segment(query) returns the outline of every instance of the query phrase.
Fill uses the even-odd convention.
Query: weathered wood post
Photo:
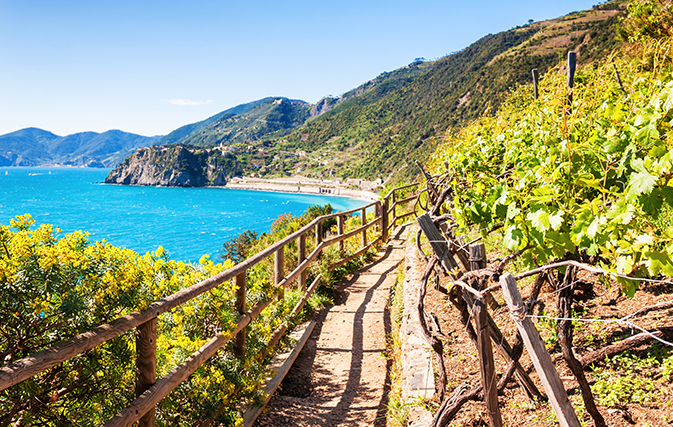
[[[316,248],[321,244],[323,240],[322,229],[322,221],[319,221],[315,226],[315,234]],[[320,259],[322,256],[322,251],[319,251],[317,255],[317,259]]]
[[[382,235],[382,241],[385,242],[388,240],[388,198],[384,198],[384,199],[381,205],[382,210],[381,208],[382,221],[381,225],[382,229],[381,233]]]
[[[470,265],[470,270],[473,271],[482,269],[486,267],[485,243],[478,243],[476,244],[472,244],[468,246],[469,257]]]
[[[240,317],[246,312],[246,273],[245,271],[236,276],[235,280],[236,288],[236,309]],[[234,355],[239,358],[243,358],[245,355],[246,328],[244,328],[236,335],[234,345]]]
[[[367,221],[366,218],[366,210],[364,207],[361,211],[361,226],[365,226]],[[367,230],[363,230],[362,233],[362,244],[363,248],[367,246]]]
[[[427,238],[435,254],[437,254],[440,263],[446,272],[451,272],[459,268],[457,263],[452,254],[448,249],[448,246],[444,238],[434,224],[429,214],[426,213],[417,218],[417,223]],[[452,274],[451,276],[455,281],[456,275]]]
[[[568,52],[567,65],[567,94],[568,110],[570,114],[572,111],[573,94],[574,80],[574,76],[576,68],[576,53],[573,51]]]
[[[298,263],[301,264],[306,258],[306,234],[301,234],[299,238],[298,255]],[[299,276],[299,287],[303,293],[306,289],[307,273],[305,268]]]
[[[476,323],[477,341],[482,379],[482,385],[484,392],[484,399],[490,422],[491,427],[502,427],[502,421],[501,414],[499,409],[497,391],[497,379],[495,371],[495,367],[487,314],[487,310],[484,298],[475,298],[472,307],[472,312]]]
[[[525,307],[513,276],[508,272],[500,277],[500,284],[512,317],[518,329],[548,396],[561,427],[581,427],[577,417],[569,401],[561,380],[537,330],[530,319],[525,316]]]
[[[274,284],[277,285],[282,281],[285,275],[285,267],[284,246],[281,246],[274,254]],[[284,299],[284,289],[280,289],[279,300]]]
[[[538,92],[538,87],[539,73],[537,68],[536,68],[532,70],[533,84],[534,96],[534,100],[537,100],[539,95]]]
[[[152,386],[156,381],[156,348],[157,326],[157,319],[156,317],[137,327],[136,342],[136,385],[135,392],[137,397]],[[154,427],[155,423],[155,409],[153,408],[140,419],[138,425],[142,427]]]
[[[337,218],[337,235],[340,236],[344,234],[344,219],[342,215],[338,215]],[[338,244],[339,254],[342,259],[344,255],[344,250],[345,244],[344,240],[342,240],[338,242]]]
[[[491,335],[486,304],[484,297],[475,297],[471,308],[476,325],[477,341],[482,379],[482,385],[484,392],[484,400],[489,417],[491,427],[502,427],[502,419],[498,404],[497,389],[497,379],[495,371],[495,366],[491,341]],[[479,270],[486,267],[485,247],[484,243],[477,243],[468,246],[470,266],[471,271]]]
[[[390,226],[394,227],[396,222],[396,203],[397,199],[395,190],[393,190],[392,195],[392,205],[390,205],[389,209],[391,212],[391,217],[392,217],[389,222]]]

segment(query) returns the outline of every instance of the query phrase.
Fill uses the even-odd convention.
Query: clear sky
[[[239,104],[270,96],[283,96],[315,103],[326,95],[339,95],[382,73],[406,65],[419,56],[432,60],[463,48],[483,36],[526,24],[529,19],[543,20],[590,8],[597,0],[529,0],[513,2],[498,0],[385,0],[293,1],[245,0],[0,0],[0,135],[27,127],[37,127],[62,135],[79,132],[118,129],[147,136],[161,135]]]

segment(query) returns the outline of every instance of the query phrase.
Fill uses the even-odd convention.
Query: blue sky
[[[463,48],[483,36],[526,24],[529,19],[542,20],[589,8],[598,1],[577,0],[508,2],[488,0],[460,1],[449,0],[383,1],[316,1],[148,0],[0,0],[0,135],[27,127],[39,127],[63,136],[77,132],[117,129],[149,136],[166,133],[236,105],[268,96],[283,96],[315,103],[324,96],[341,94],[384,72],[404,66],[418,57],[434,59]]]

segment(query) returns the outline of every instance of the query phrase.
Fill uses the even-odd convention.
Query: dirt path
[[[404,259],[404,240],[407,227],[397,230],[371,264],[356,272],[336,289],[338,293],[336,305],[323,310],[318,316],[318,324],[302,352],[275,395],[267,406],[268,412],[257,419],[256,426],[386,426],[385,417],[389,384],[389,361],[385,358],[386,344],[386,334],[390,332],[390,317],[387,306],[391,288],[396,279],[397,269]]]

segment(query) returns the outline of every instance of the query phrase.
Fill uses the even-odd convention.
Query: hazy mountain
[[[83,132],[62,137],[38,128],[27,128],[0,136],[0,166],[29,166],[50,165],[54,164],[72,166],[114,167],[137,148],[154,144],[160,136],[148,137],[142,136],[117,130],[112,130],[101,133],[91,132]]]

